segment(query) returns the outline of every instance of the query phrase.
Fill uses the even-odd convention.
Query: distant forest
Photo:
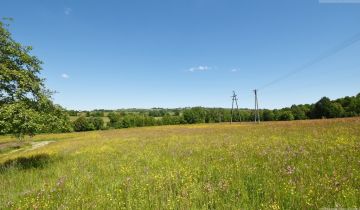
[[[85,131],[107,129],[114,129],[135,127],[184,124],[207,123],[213,123],[230,122],[232,117],[232,122],[248,122],[254,120],[254,111],[250,109],[245,109],[235,110],[231,115],[231,109],[223,108],[214,108],[195,107],[189,108],[164,109],[160,108],[146,109],[131,109],[109,110],[78,111],[72,110],[67,111],[73,120],[72,123],[74,131]],[[360,116],[360,93],[355,96],[340,98],[335,100],[331,100],[326,97],[321,98],[318,102],[311,104],[294,105],[285,108],[272,110],[264,109],[260,109],[260,117],[262,121],[284,121],[314,119],[351,117]]]

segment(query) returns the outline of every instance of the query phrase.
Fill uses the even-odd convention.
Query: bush
[[[95,129],[96,130],[100,130],[104,128],[104,120],[100,117],[92,117],[89,119],[93,125]]]
[[[263,113],[263,120],[266,121],[271,121],[275,120],[275,116],[273,112],[274,111],[268,110],[264,110]]]
[[[279,120],[284,121],[290,121],[294,120],[294,117],[291,111],[284,111],[280,114],[279,119]]]
[[[89,119],[83,116],[80,117],[73,122],[74,130],[75,131],[79,132],[80,131],[88,131],[95,130],[95,127],[91,119]]]
[[[205,123],[206,114],[207,114],[205,109],[201,107],[193,107],[195,108],[188,109],[184,111],[183,115],[186,122],[190,124],[199,123]]]

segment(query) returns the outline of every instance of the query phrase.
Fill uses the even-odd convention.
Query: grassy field
[[[35,148],[27,146],[0,153],[0,209],[78,209],[82,208],[115,209],[274,209],[310,209],[342,207],[351,208],[360,207],[360,118],[347,119],[264,123],[257,125],[249,123],[231,125],[227,124],[209,124],[153,127],[63,134],[40,135],[26,141],[47,143]],[[0,144],[8,144],[15,141],[8,137],[0,137]]]

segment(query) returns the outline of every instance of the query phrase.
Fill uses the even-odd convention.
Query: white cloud
[[[64,79],[68,79],[69,77],[70,76],[65,73],[64,73],[60,76]]]
[[[189,68],[188,70],[189,72],[204,71],[210,70],[211,68],[207,66],[203,66],[199,65],[201,66],[193,67]]]
[[[239,70],[237,69],[233,68],[235,69],[231,69],[231,72],[237,72]]]
[[[65,8],[64,11],[65,16],[66,15],[70,15],[70,14],[72,11],[72,9],[70,8]]]

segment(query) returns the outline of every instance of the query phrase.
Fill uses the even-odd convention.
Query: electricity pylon
[[[254,115],[254,119],[255,123],[260,123],[260,113],[258,103],[257,91],[259,90],[255,89],[254,91],[255,97],[255,106]]]
[[[237,96],[235,92],[236,91],[233,91],[233,95],[231,96],[232,98],[232,102],[231,115],[230,124],[232,124],[234,112],[234,102],[236,106],[236,110],[239,116],[239,121],[241,121],[241,118],[238,106],[238,101]]]

